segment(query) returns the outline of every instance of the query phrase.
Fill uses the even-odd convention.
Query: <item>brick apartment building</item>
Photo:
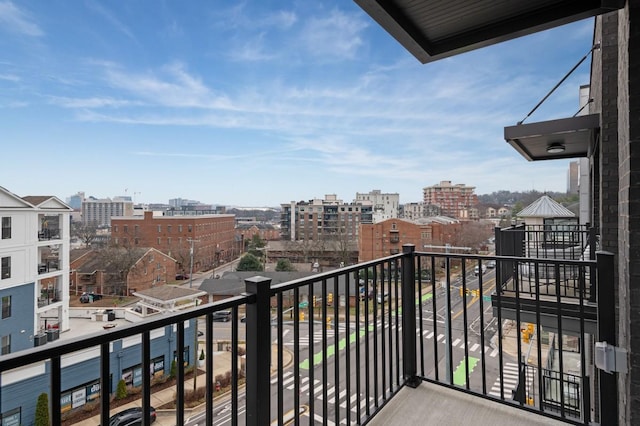
[[[154,212],[146,211],[143,217],[124,217],[112,218],[112,241],[115,245],[147,247],[155,248],[175,259],[178,263],[178,270],[188,272],[190,268],[190,250],[193,245],[193,265],[194,271],[209,269],[221,263],[229,261],[240,253],[240,246],[235,237],[235,216],[230,214],[190,216],[164,216]]]
[[[479,218],[477,212],[474,208],[478,203],[477,195],[474,193],[475,187],[467,186],[464,184],[452,184],[451,181],[441,181],[440,184],[423,188],[423,202],[426,208],[432,205],[437,206],[440,210],[439,214],[457,219],[472,220]]]
[[[134,292],[159,286],[174,281],[176,272],[176,261],[163,252],[153,248],[136,248],[130,249],[122,248],[119,254],[93,250],[79,250],[71,252],[70,273],[70,293],[77,296],[85,292],[109,295],[130,295]]]
[[[359,262],[365,262],[401,252],[403,244],[414,244],[418,251],[437,251],[431,248],[425,248],[425,246],[443,246],[447,244],[454,244],[462,229],[462,224],[456,220],[449,223],[428,222],[423,220],[413,221],[401,219],[390,219],[374,224],[361,224],[358,243],[359,255]]]

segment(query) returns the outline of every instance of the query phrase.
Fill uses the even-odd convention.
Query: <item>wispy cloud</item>
[[[109,10],[100,3],[96,1],[90,1],[86,3],[90,9],[102,16],[105,20],[120,32],[125,35],[132,40],[136,40],[136,38],[131,30]]]
[[[21,79],[19,76],[11,74],[0,74],[0,80],[10,81],[13,82],[17,82],[21,80]]]
[[[107,97],[103,98],[94,97],[90,98],[77,98],[55,97],[51,97],[50,103],[56,105],[67,108],[89,108],[89,109],[110,107],[113,108],[136,105],[143,105],[143,102],[135,102],[127,100],[120,100]]]
[[[306,22],[300,36],[301,42],[304,46],[306,53],[321,58],[330,58],[351,59],[355,57],[359,48],[363,45],[362,32],[369,24],[362,19],[361,15],[351,14],[337,9],[331,11],[328,16],[312,17]]]
[[[11,2],[8,1],[0,2],[0,28],[4,27],[8,31],[32,37],[39,37],[44,35],[44,32],[26,11],[19,8]]]

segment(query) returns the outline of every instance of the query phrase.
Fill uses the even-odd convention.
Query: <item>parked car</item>
[[[494,260],[492,260],[488,262],[487,265],[488,268],[492,269],[496,267],[496,261]]]
[[[213,313],[213,316],[212,321],[219,322],[227,322],[231,320],[231,311],[218,311]]]
[[[79,301],[82,303],[91,303],[98,300],[102,299],[102,295],[91,292],[89,293],[85,292],[80,296]]]
[[[389,294],[387,293],[383,293],[385,294],[378,293],[377,296],[377,302],[380,304],[387,302],[389,299]]]
[[[475,266],[474,271],[474,275],[477,276],[480,274],[480,270],[479,266]],[[487,269],[486,265],[483,264],[482,267],[482,274],[486,273],[486,269]]]
[[[188,274],[178,273],[175,277],[176,280],[184,280],[189,279],[189,275]]]
[[[124,410],[110,417],[109,422],[109,426],[133,426],[142,425],[142,407],[135,407],[128,409]],[[156,410],[153,406],[150,409],[150,422],[154,423],[156,419]]]

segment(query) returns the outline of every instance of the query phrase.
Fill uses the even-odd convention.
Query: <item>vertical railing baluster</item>
[[[211,311],[205,315],[205,350],[206,354],[205,361],[206,374],[205,372],[206,381],[205,386],[206,402],[206,410],[205,421],[207,426],[213,426],[213,420],[214,396],[215,391],[214,382],[214,376],[213,335],[213,313]],[[233,407],[233,399],[232,401],[232,421],[237,419],[237,407]]]
[[[615,275],[614,254],[607,252],[601,251],[596,253],[597,267],[597,321],[598,327],[597,342],[604,342],[616,346],[617,337],[615,323],[615,296],[614,279]],[[618,400],[617,373],[608,373],[602,370],[596,369],[599,385],[599,400],[600,414],[599,419],[601,423],[608,422],[612,425],[618,425]]]
[[[109,394],[111,386],[110,375],[110,342],[105,342],[100,345],[100,409],[100,425],[109,425],[110,399],[110,394]]]
[[[150,414],[151,406],[150,399],[151,393],[150,376],[150,361],[152,357],[150,346],[150,333],[148,330],[142,333],[142,349],[141,353],[142,361],[141,359],[142,371],[142,413],[143,425],[147,426],[151,424]],[[197,370],[195,367],[197,356],[197,346],[194,350],[193,360],[194,358],[194,384],[195,382],[195,375],[197,374]],[[194,330],[195,335],[197,336],[197,330]],[[197,317],[195,321],[197,327]]]
[[[176,324],[177,329],[176,352],[176,424],[184,424],[184,406],[185,408],[184,385],[185,378],[184,357],[185,338],[184,333],[184,323],[181,321]]]
[[[270,310],[270,289],[271,279],[263,277],[253,277],[245,280],[246,292],[254,297],[247,303],[246,322],[246,425],[251,426],[259,426],[271,423],[270,414],[271,410],[270,401],[271,329]],[[267,333],[264,329],[266,324],[270,325]]]
[[[404,383],[411,387],[416,388],[420,384],[420,380],[417,375],[416,350],[416,309],[415,286],[414,280],[415,274],[415,266],[414,262],[415,252],[415,245],[409,244],[403,245],[402,270],[402,344],[403,375]]]
[[[50,384],[51,388],[51,402],[50,400],[51,408],[51,424],[56,425],[62,424],[61,415],[61,397],[60,399],[61,391],[61,357],[57,355],[51,358],[50,367],[51,368],[50,375],[51,380]]]

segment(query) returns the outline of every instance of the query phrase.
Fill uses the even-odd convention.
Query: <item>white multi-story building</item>
[[[0,331],[1,355],[41,345],[58,337],[60,332],[69,329],[69,277],[70,207],[54,196],[32,196],[20,197],[0,186],[0,301],[2,306],[0,318]]]
[[[369,203],[372,207],[372,220],[374,224],[391,218],[399,218],[399,208],[400,206],[398,193],[383,193],[379,190],[373,190],[368,193],[356,193],[355,203],[365,205]]]
[[[82,202],[82,222],[86,225],[90,224],[100,227],[106,227],[110,226],[111,217],[128,217],[133,216],[134,211],[133,207],[133,203],[129,198],[128,200],[123,197],[117,197],[112,200],[110,198],[102,199],[87,199]]]

